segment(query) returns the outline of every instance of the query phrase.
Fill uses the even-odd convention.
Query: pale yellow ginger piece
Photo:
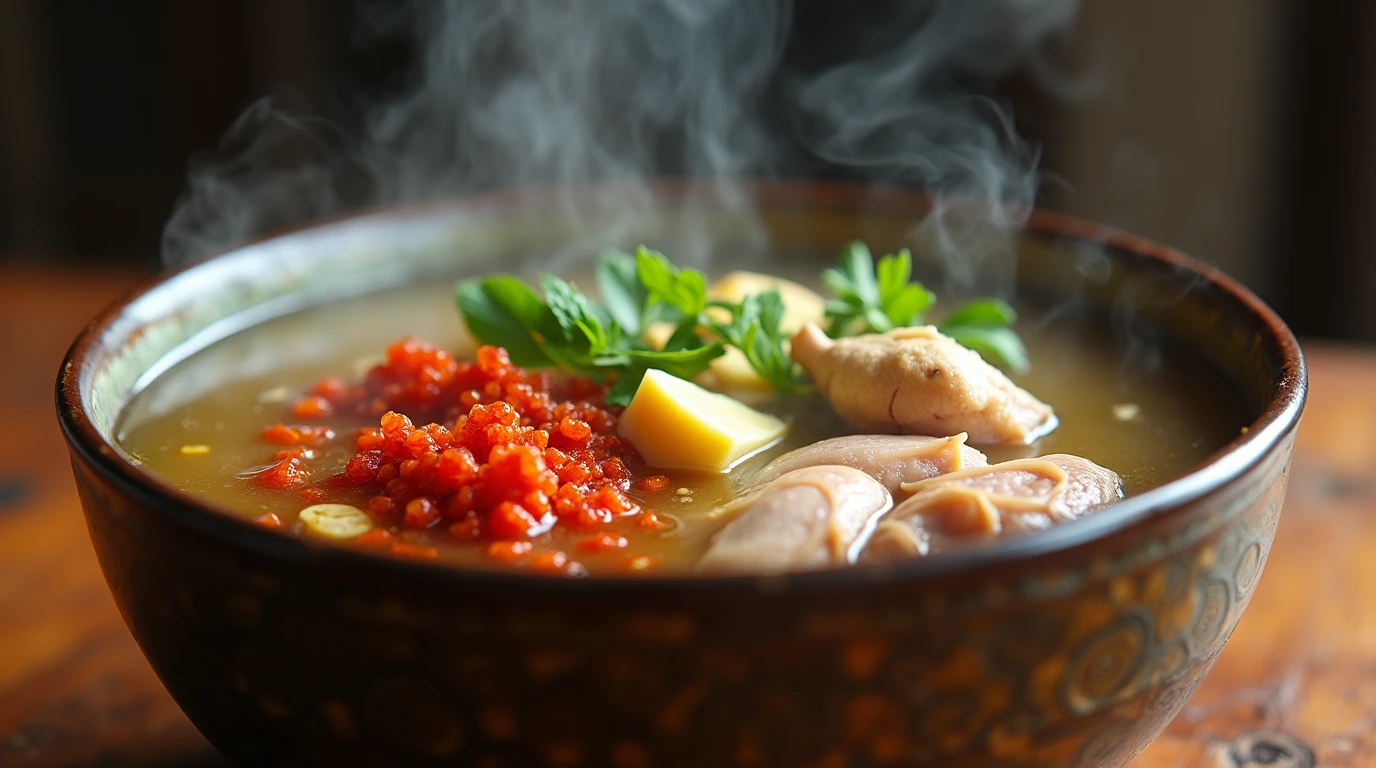
[[[301,510],[298,516],[310,532],[329,539],[344,540],[355,538],[371,529],[373,525],[370,517],[363,510],[350,505],[329,503],[312,505]]]
[[[211,449],[209,445],[201,444],[189,444],[180,446],[179,453],[182,455],[206,455],[210,453]]]
[[[780,324],[781,332],[788,337],[794,334],[806,323],[823,323],[825,316],[825,298],[803,285],[771,275],[746,271],[733,271],[708,288],[707,298],[714,301],[738,302],[748,295],[777,290],[784,305],[784,311]],[[700,384],[716,390],[730,390],[735,389],[768,391],[770,387],[754,370],[743,353],[733,347],[727,349],[725,354],[711,362],[710,368],[697,379]],[[644,339],[653,347],[661,349],[673,332],[672,323],[657,323],[646,329]],[[723,315],[719,319],[727,319],[720,310],[709,310]]]
[[[777,441],[786,432],[787,424],[776,417],[756,410],[730,397],[709,391],[691,382],[654,369],[647,371],[629,405],[618,420],[619,435],[631,443],[649,464],[655,467],[725,471],[742,459]]]

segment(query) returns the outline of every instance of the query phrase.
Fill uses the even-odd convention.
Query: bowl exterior
[[[356,568],[264,556],[179,522],[158,506],[173,503],[142,494],[78,449],[73,453],[75,474],[95,549],[120,611],[162,680],[196,725],[224,753],[242,765],[670,766],[1119,766],[1141,751],[1176,713],[1213,663],[1248,602],[1270,548],[1284,493],[1294,432],[1260,460],[1206,496],[1091,543],[1024,562],[919,581],[877,578],[868,587],[797,591],[764,579],[731,595],[686,589],[531,589],[478,581],[460,590],[419,570],[373,579]]]

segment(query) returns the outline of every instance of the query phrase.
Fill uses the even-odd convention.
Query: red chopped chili
[[[292,408],[292,417],[308,420],[320,419],[332,414],[334,410],[333,405],[330,401],[320,396],[316,395],[299,400]]]
[[[409,529],[418,530],[429,528],[440,520],[439,508],[434,502],[427,498],[422,497],[414,499],[407,504],[404,516],[404,526]]]
[[[637,482],[635,486],[638,491],[649,493],[654,493],[664,490],[668,485],[668,478],[663,474],[646,477]]]
[[[295,489],[305,484],[310,476],[302,460],[309,456],[301,447],[278,452],[274,457],[272,463],[244,472],[240,476],[250,478],[260,487],[281,490]]]
[[[312,505],[322,503],[328,497],[328,493],[324,489],[317,487],[309,487],[301,491],[301,500],[307,505]]]
[[[528,541],[517,541],[499,540],[491,543],[486,551],[490,558],[509,564],[514,564],[524,559],[534,546]]]
[[[354,541],[355,544],[366,547],[376,547],[388,543],[392,538],[391,532],[382,528],[374,528],[358,536]]]
[[[318,446],[334,438],[335,434],[334,430],[324,426],[293,425],[277,424],[264,431],[261,437],[268,442],[286,446]]]
[[[437,559],[439,555],[438,549],[430,546],[412,544],[405,542],[393,541],[389,549],[390,553],[398,556],[424,560],[430,560]]]
[[[638,455],[615,434],[619,410],[605,405],[606,386],[581,378],[556,380],[544,372],[518,368],[501,347],[480,346],[473,361],[463,361],[434,346],[409,337],[388,348],[384,362],[372,368],[357,385],[334,377],[320,381],[290,411],[302,421],[347,417],[377,419],[376,425],[354,432],[354,453],[333,477],[302,492],[303,502],[320,503],[336,489],[387,525],[414,532],[442,526],[452,541],[487,541],[487,554],[494,560],[544,571],[580,575],[585,568],[559,551],[536,552],[531,542],[554,528],[590,534],[578,544],[588,552],[614,551],[628,545],[627,537],[606,529],[620,518],[649,519],[634,526],[658,530],[662,525],[625,494],[633,488],[632,466],[641,466]],[[308,482],[306,447],[322,445],[335,437],[333,428],[308,424],[276,424],[262,433],[266,441],[295,448],[278,454],[273,463],[252,473],[256,483],[267,488],[296,488]],[[392,540],[389,550],[404,556],[428,558],[429,546]],[[389,541],[391,534],[379,527],[356,540],[365,547]],[[642,492],[666,488],[667,478],[657,474],[633,486]],[[356,492],[372,493],[363,502]]]
[[[626,537],[610,533],[602,533],[597,535],[581,540],[578,545],[586,551],[595,553],[627,547],[629,543]]]
[[[573,576],[586,575],[586,568],[580,563],[569,559],[566,554],[560,551],[550,551],[537,554],[531,558],[528,566],[532,571],[548,573],[560,573]]]

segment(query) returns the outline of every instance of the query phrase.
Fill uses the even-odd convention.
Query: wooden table
[[[227,765],[184,717],[155,678],[123,624],[107,592],[88,541],[51,402],[53,380],[66,347],[88,317],[135,280],[133,275],[0,269],[0,598],[0,766],[194,767]],[[1242,765],[1303,766],[1284,754],[1311,750],[1323,768],[1376,766],[1376,409],[1376,351],[1308,343],[1313,392],[1300,432],[1289,496],[1274,549],[1252,605],[1213,671],[1166,733],[1133,764],[1133,768],[1229,768]]]

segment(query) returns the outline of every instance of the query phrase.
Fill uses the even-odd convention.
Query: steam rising
[[[163,256],[168,265],[199,258],[276,227],[359,207],[399,203],[500,186],[618,181],[617,207],[632,216],[656,205],[643,182],[653,176],[685,176],[705,182],[705,192],[740,210],[749,206],[732,182],[742,177],[793,175],[814,170],[926,187],[936,193],[937,209],[916,232],[945,256],[948,281],[968,287],[1011,254],[1011,248],[972,244],[957,217],[947,215],[953,204],[977,206],[987,222],[1012,230],[1021,224],[1037,193],[1037,150],[1018,138],[1006,108],[980,94],[992,81],[1038,56],[1047,40],[1071,26],[1077,0],[933,0],[890,4],[893,18],[849,43],[859,54],[806,71],[791,64],[789,44],[794,8],[785,0],[602,0],[556,4],[534,0],[420,0],[401,16],[372,10],[363,17],[374,28],[409,28],[421,47],[417,70],[403,94],[367,109],[360,127],[349,135],[323,121],[297,119],[264,100],[239,119],[216,154],[192,163],[188,187],[164,231]],[[615,232],[589,232],[590,247],[616,241]],[[576,199],[569,195],[564,214],[577,217]]]

